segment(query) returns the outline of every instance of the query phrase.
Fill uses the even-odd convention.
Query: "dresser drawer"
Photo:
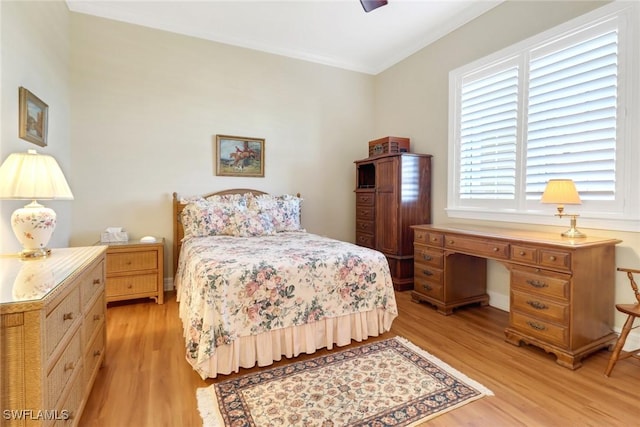
[[[104,324],[102,324],[97,335],[96,334],[95,339],[88,348],[84,356],[83,370],[84,380],[85,383],[89,383],[98,365],[103,359],[106,348],[105,345],[105,341]]]
[[[511,323],[511,327],[520,331],[525,334],[539,339],[545,342],[563,347],[568,346],[569,329],[567,326],[555,324],[544,320],[515,311],[511,311],[510,317]]]
[[[80,415],[78,410],[83,396],[83,375],[76,375],[70,387],[69,393],[61,404],[57,408],[55,424],[54,422],[53,427],[68,427],[78,423],[79,421]]]
[[[81,321],[80,296],[80,291],[78,287],[74,287],[67,297],[54,308],[51,312],[47,314],[45,322],[45,339],[46,357],[49,357],[56,348],[66,333],[75,325]]]
[[[144,274],[142,275],[134,275],[128,276],[107,278],[106,294],[107,298],[114,296],[131,295],[141,293],[146,293],[156,291],[158,282],[156,274]]]
[[[373,207],[370,207],[356,206],[356,220],[368,220],[373,221],[375,217],[375,212]]]
[[[417,279],[423,279],[431,282],[435,282],[439,284],[443,283],[443,270],[436,268],[423,264],[415,263],[414,266],[414,277]]]
[[[57,407],[56,403],[61,396],[61,392],[77,370],[81,368],[81,343],[79,330],[77,331],[62,354],[51,369],[47,375],[46,388],[48,406],[45,406],[49,408]]]
[[[419,243],[428,244],[434,246],[442,247],[443,245],[444,238],[443,234],[425,231],[426,230],[414,229],[414,241]]]
[[[356,193],[356,206],[374,206],[375,202],[375,195],[372,193]]]
[[[436,249],[432,249],[426,246],[418,244],[414,244],[414,259],[416,263],[423,264],[442,269],[444,264],[444,255],[442,251]]]
[[[375,228],[375,224],[374,221],[356,219],[356,228],[357,232],[362,233],[366,233],[373,234]]]
[[[534,317],[559,323],[562,325],[568,325],[569,319],[569,305],[556,302],[544,298],[540,298],[536,295],[529,293],[513,290],[511,293],[511,310],[518,311],[528,314]]]
[[[153,250],[148,251],[142,251],[115,253],[110,253],[107,259],[107,274],[133,271],[157,269],[158,267],[158,258],[157,251]]]
[[[569,297],[571,276],[533,268],[521,267],[514,267],[511,271],[511,289],[524,291],[526,293],[557,298],[567,301]]]
[[[100,262],[87,274],[83,278],[80,285],[81,299],[81,304],[83,307],[89,304],[96,293],[101,292],[104,286],[103,280],[104,276],[104,263]]]
[[[103,323],[105,316],[105,307],[104,294],[101,294],[100,296],[86,313],[84,318],[82,334],[82,341],[84,346],[88,345],[95,332]]]
[[[439,301],[442,301],[444,297],[444,288],[442,283],[437,283],[427,280],[422,277],[417,277],[417,275],[414,279],[414,291]]]
[[[540,249],[540,258],[539,265],[554,268],[558,268],[562,269],[569,270],[571,266],[571,255],[569,252],[561,251],[557,251],[545,249]]]
[[[356,244],[373,249],[374,247],[374,238],[373,234],[356,232]]]
[[[444,240],[444,247],[460,251],[466,251],[479,256],[485,256],[489,258],[500,259],[509,259],[510,253],[510,247],[509,243],[498,241],[494,241],[486,239],[479,239],[466,237],[462,237],[454,235],[445,235]]]

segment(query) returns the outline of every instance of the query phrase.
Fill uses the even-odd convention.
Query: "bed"
[[[398,313],[388,263],[384,255],[377,251],[306,232],[300,225],[300,206],[302,199],[298,196],[273,196],[257,190],[235,189],[183,199],[173,194],[175,284],[185,342],[186,359],[203,379],[236,372],[242,367],[267,366],[285,357],[289,358],[312,353],[319,349],[345,345],[387,332]]]

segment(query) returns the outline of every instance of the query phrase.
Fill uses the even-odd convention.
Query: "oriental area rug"
[[[456,408],[485,396],[492,395],[491,391],[457,371],[404,338],[394,337],[283,366],[268,369],[223,381],[197,391],[198,405],[204,427],[247,426],[265,427],[270,426],[414,426]]]

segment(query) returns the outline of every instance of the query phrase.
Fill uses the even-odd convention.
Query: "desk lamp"
[[[47,246],[56,225],[56,213],[51,209],[43,206],[35,200],[40,199],[73,200],[73,195],[57,162],[52,156],[39,154],[34,150],[29,150],[25,153],[14,153],[9,155],[0,168],[0,199],[33,200],[29,204],[14,211],[11,217],[11,224],[15,235],[24,248],[21,254],[23,258],[37,258],[46,256],[51,253]]]
[[[564,237],[577,238],[587,237],[576,228],[576,218],[580,215],[576,214],[570,214],[564,213],[564,204],[581,204],[581,200],[575,186],[574,182],[570,179],[551,179],[548,182],[541,198],[541,203],[550,203],[557,204],[558,213],[554,214],[559,217],[568,216],[571,218],[570,229],[560,234]]]

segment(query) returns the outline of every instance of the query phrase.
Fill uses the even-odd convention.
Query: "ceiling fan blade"
[[[387,0],[360,0],[360,1],[365,12],[369,12],[387,4]]]

